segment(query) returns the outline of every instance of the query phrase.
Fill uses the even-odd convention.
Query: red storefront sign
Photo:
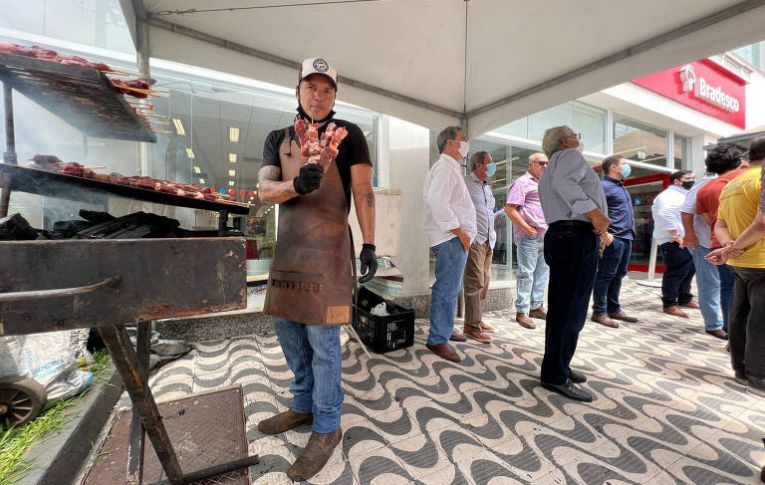
[[[633,83],[700,112],[740,128],[745,128],[745,80],[708,59],[704,59],[662,71],[634,80]]]

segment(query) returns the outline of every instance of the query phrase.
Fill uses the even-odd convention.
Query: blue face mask
[[[632,170],[631,165],[624,163],[621,167],[621,172],[623,177],[626,178],[630,176]]]
[[[494,176],[497,168],[495,162],[494,164],[493,162],[488,165],[487,166],[487,175],[490,177]]]

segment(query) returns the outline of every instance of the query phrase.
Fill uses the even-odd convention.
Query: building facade
[[[586,157],[596,168],[605,156],[619,153],[632,161],[635,184],[629,187],[635,201],[637,237],[633,259],[636,269],[647,263],[651,242],[650,204],[668,174],[682,167],[703,175],[704,146],[739,130],[765,124],[765,114],[754,108],[765,103],[764,49],[762,43],[667,70],[535,113],[484,134],[471,134],[471,149],[489,151],[499,168],[490,182],[499,210],[504,204],[509,183],[524,173],[530,153],[540,150],[544,129],[566,123],[582,135]],[[141,159],[139,144],[85,137],[72,125],[20,96],[16,96],[17,148],[20,162],[42,153],[128,175],[142,174],[222,189],[254,204],[247,231],[253,243],[253,272],[266,272],[275,240],[277,208],[257,200],[257,177],[264,141],[269,131],[292,123],[297,105],[294,90],[223,73],[152,59],[151,65],[154,88],[166,94],[152,99],[158,142],[150,146],[148,158]],[[424,206],[420,192],[428,169],[435,159],[434,140],[436,133],[403,120],[339,102],[336,115],[359,125],[367,138],[375,165],[375,186],[401,189],[402,198],[401,251],[394,259],[405,276],[403,295],[427,295],[433,275],[424,231]],[[61,0],[56,2],[11,0],[0,15],[0,41],[31,43],[101,61],[125,71],[137,72],[134,48],[117,0]],[[75,218],[80,205],[56,198],[18,195],[14,195],[10,212],[22,212],[35,227],[47,227],[57,220]],[[504,217],[497,217],[498,241],[493,263],[493,286],[508,285],[513,279],[514,256],[510,225]],[[187,228],[207,228],[215,223],[212,215],[199,211],[159,207],[154,210],[176,218]],[[128,201],[112,197],[106,207],[94,205],[120,216],[136,208]]]

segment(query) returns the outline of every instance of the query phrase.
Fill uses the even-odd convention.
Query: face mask
[[[468,154],[469,150],[469,142],[461,141],[460,143],[459,152],[462,158],[466,158]]]
[[[496,171],[496,164],[492,162],[488,165],[487,166],[487,176],[492,177],[495,175]]]
[[[626,178],[630,176],[631,172],[631,166],[628,164],[623,164],[621,167],[621,172],[623,177]]]
[[[682,185],[684,189],[689,190],[692,188],[695,182],[696,181],[690,180],[688,181],[682,181]]]

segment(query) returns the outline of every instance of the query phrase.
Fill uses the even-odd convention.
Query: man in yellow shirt
[[[718,218],[714,228],[716,236],[723,248],[712,252],[707,257],[712,263],[721,264],[727,262],[735,274],[735,283],[729,316],[729,333],[732,366],[737,380],[748,383],[752,392],[765,396],[765,298],[765,214],[765,206],[763,202],[762,163],[765,156],[765,137],[759,137],[751,142],[749,153],[750,157],[750,170],[729,182],[721,194]]]

